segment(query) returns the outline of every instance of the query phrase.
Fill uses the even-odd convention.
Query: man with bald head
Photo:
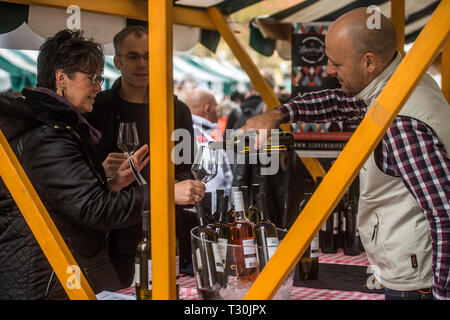
[[[357,226],[370,263],[374,266],[376,279],[384,286],[386,299],[450,299],[449,281],[450,257],[450,204],[449,193],[450,159],[450,108],[434,80],[426,74],[408,100],[381,141],[360,171],[360,196],[358,209]],[[376,99],[402,60],[401,56],[396,50],[396,36],[391,22],[380,13],[380,25],[370,29],[367,22],[371,15],[366,8],[359,8],[342,16],[332,24],[325,38],[326,52],[328,59],[327,72],[338,79],[342,88],[309,93],[299,96],[269,112],[248,120],[243,129],[271,129],[282,123],[302,121],[313,122],[345,121],[362,119]]]
[[[218,129],[217,124],[218,118],[216,109],[217,107],[217,103],[214,95],[210,90],[202,88],[194,88],[188,95],[186,102],[191,112],[196,145],[201,146],[207,146],[208,143],[212,141],[222,141],[223,137],[221,131]],[[214,178],[206,184],[206,192],[212,192],[212,210],[215,211],[217,201],[216,199],[215,190],[222,189],[227,192],[231,187],[233,176],[226,154],[225,150],[218,150],[218,171],[216,177]]]

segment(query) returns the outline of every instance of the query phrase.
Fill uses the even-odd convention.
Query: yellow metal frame
[[[404,56],[405,31],[405,0],[391,0],[391,20],[394,26],[396,32],[397,40],[397,50]]]
[[[320,227],[326,220],[349,186],[396,116],[447,39],[449,34],[450,6],[450,0],[443,0],[433,14],[430,20],[418,37],[414,45],[399,66],[375,102],[330,170],[297,219],[271,259],[265,267],[245,297],[246,300],[261,299],[271,299],[291,271],[310,243],[314,234],[319,231]]]
[[[148,1],[134,0],[78,0],[77,5],[83,10],[129,17],[158,22],[149,24],[150,80],[150,140],[152,161],[151,172],[152,225],[153,295],[155,299],[175,299],[175,240],[173,202],[174,204],[173,185],[174,180],[173,165],[170,156],[173,144],[169,138],[173,128],[172,47],[172,23],[218,30],[225,39],[269,107],[274,108],[279,102],[248,55],[234,36],[222,14],[215,7],[206,11],[173,7],[171,0],[159,1]],[[395,117],[436,54],[448,38],[450,0],[443,0],[418,38],[415,44],[373,106],[293,226],[280,246],[247,295],[245,299],[267,299],[271,297],[301,256],[315,234],[343,195],[343,191],[350,185],[360,168]],[[3,179],[60,281],[64,284],[70,275],[66,273],[69,267],[77,265],[2,133],[0,131],[0,175]],[[79,289],[65,289],[71,299],[96,299],[91,288],[81,272]],[[449,74],[449,44],[447,40],[442,57],[443,92],[449,100],[449,81],[443,76]],[[74,4],[72,0],[45,0],[29,1],[13,0],[7,2],[63,7]],[[326,174],[316,159],[302,158],[303,161],[314,178]],[[393,12],[405,11],[393,3]]]
[[[66,8],[71,5],[75,5],[79,6],[81,10],[98,13],[107,14],[142,20],[148,20],[148,12],[147,1],[139,0],[61,0],[5,0],[7,2],[30,5],[36,5],[62,8]],[[215,30],[214,24],[209,18],[207,14],[202,10],[174,6],[171,11],[173,14],[173,23],[206,29]],[[149,6],[153,1],[148,1]]]
[[[448,103],[450,103],[450,41],[447,41],[442,51],[441,62],[441,67],[442,91]]]
[[[150,139],[150,152],[152,165],[150,166],[151,186],[151,223],[152,245],[152,279],[153,299],[176,299],[175,282],[175,257],[176,253],[175,240],[174,186],[174,165],[170,155],[174,145],[170,138],[174,127],[173,121],[174,117],[173,96],[172,61],[173,52],[172,43],[172,1],[149,1],[148,5],[149,21],[149,51],[150,57],[149,61],[150,83],[149,91]]]

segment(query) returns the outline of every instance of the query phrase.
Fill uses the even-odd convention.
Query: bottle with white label
[[[144,211],[143,216],[142,228],[143,232],[141,241],[138,245],[136,252],[135,263],[135,271],[133,283],[135,283],[136,297],[137,300],[152,300],[152,270],[151,247],[150,218],[150,211]],[[178,241],[176,238],[176,299],[179,300],[179,271],[180,269],[179,260],[180,262]]]
[[[152,271],[151,248],[150,223],[150,211],[144,211],[142,218],[142,238],[136,249],[135,268],[135,278],[134,280],[137,300],[152,300]]]
[[[317,232],[313,239],[297,265],[297,269],[295,275],[295,279],[306,280],[311,280],[318,279],[319,275],[319,235]],[[313,191],[313,182],[309,179],[305,179],[305,189],[304,198],[298,211],[301,212],[311,198]]]
[[[277,231],[275,224],[271,222],[268,218],[268,211],[267,198],[264,193],[260,193],[255,196],[256,208],[257,206],[259,215],[258,220],[259,222],[255,224],[254,228],[254,232],[256,241],[258,248],[259,272],[261,272],[275,252],[279,244],[279,241]]]
[[[241,282],[254,282],[258,275],[258,264],[256,243],[251,222],[245,217],[245,210],[243,196],[241,190],[233,193],[235,212],[235,220],[230,229],[231,237],[231,242],[233,245],[233,252],[237,279]]]
[[[218,205],[217,203],[218,208],[216,214],[218,221],[210,227],[216,232],[217,238],[217,246],[219,254],[221,259],[216,261],[216,267],[218,272],[218,276],[221,286],[225,286],[227,284],[228,272],[229,267],[227,264],[227,255],[228,243],[230,239],[230,226],[227,222],[227,215],[228,201],[229,197],[223,194],[217,198]]]

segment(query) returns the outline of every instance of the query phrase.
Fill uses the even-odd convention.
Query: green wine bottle
[[[268,218],[268,213],[267,198],[264,193],[258,193],[255,198],[256,204],[258,208],[259,214],[259,222],[255,224],[254,229],[255,237],[258,247],[258,252],[259,268],[260,272],[261,272],[272,256],[276,250],[279,244],[279,241],[276,226]]]

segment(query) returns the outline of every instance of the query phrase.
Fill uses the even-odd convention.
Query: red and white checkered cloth
[[[337,253],[330,254],[326,254],[321,251],[319,253],[319,263],[340,264],[346,265],[365,266],[369,266],[370,264],[365,253],[363,251],[360,255],[354,256],[350,256],[344,255],[343,250],[344,249],[339,249]]]
[[[307,288],[303,287],[297,287],[293,286],[291,291],[290,300],[384,300],[384,294],[372,294],[354,291],[344,291],[324,289]]]
[[[290,300],[384,300],[384,294],[372,294],[354,291],[344,291],[324,289],[318,289],[293,286],[291,291]],[[330,254],[319,253],[319,259],[320,263],[342,264],[347,265],[369,266],[370,264],[364,252],[357,256],[347,256],[343,254],[343,250],[339,249],[338,253]],[[199,300],[195,279],[191,277],[181,274],[180,277],[179,288],[180,299],[185,300]],[[118,291],[118,293],[135,296],[135,286]]]

